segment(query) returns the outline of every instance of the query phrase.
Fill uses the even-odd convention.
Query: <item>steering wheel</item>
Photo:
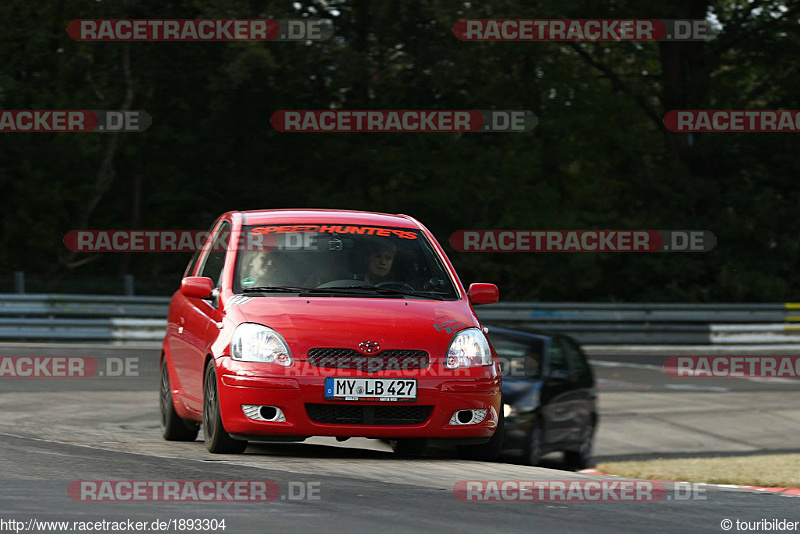
[[[408,284],[404,282],[398,281],[386,281],[375,284],[375,288],[390,289],[406,291],[415,292],[417,291],[414,288]]]

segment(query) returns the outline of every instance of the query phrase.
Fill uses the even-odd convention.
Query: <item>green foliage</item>
[[[61,242],[65,233],[85,221],[88,228],[203,229],[226,210],[309,206],[409,213],[426,223],[444,244],[465,281],[497,281],[506,300],[727,301],[780,301],[796,299],[800,288],[797,175],[800,167],[794,134],[707,134],[690,137],[667,133],[660,120],[669,109],[800,109],[800,45],[797,2],[687,1],[661,4],[616,0],[612,2],[491,0],[476,2],[344,0],[282,2],[234,0],[200,0],[42,3],[8,0],[0,8],[3,44],[0,50],[0,105],[5,109],[120,109],[128,89],[134,90],[133,109],[145,109],[154,119],[147,133],[120,135],[113,159],[114,177],[108,190],[98,189],[97,174],[111,138],[101,134],[4,134],[0,146],[0,178],[6,198],[0,232],[0,277],[16,270],[53,277],[126,273],[153,280],[176,280],[189,258],[182,254],[70,255]],[[280,18],[311,16],[333,19],[336,37],[321,43],[82,43],[70,40],[64,30],[69,20],[84,18]],[[268,120],[276,109],[531,109],[540,118],[535,132],[525,134],[296,134],[275,132]],[[722,28],[714,40],[701,43],[484,43],[457,41],[451,31],[459,18],[696,18],[714,16]],[[718,236],[717,248],[705,254],[457,253],[446,244],[451,233],[460,229],[706,229]],[[95,210],[88,209],[91,197],[102,197]],[[130,59],[130,80],[126,82],[125,55]]]

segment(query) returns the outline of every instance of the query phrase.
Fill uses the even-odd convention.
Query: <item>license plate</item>
[[[325,382],[325,399],[353,400],[406,401],[415,401],[417,394],[417,379],[382,379],[360,378],[336,378],[328,377]]]

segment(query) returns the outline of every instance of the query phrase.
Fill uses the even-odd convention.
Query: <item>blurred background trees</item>
[[[423,221],[446,247],[464,281],[497,281],[506,300],[653,301],[786,301],[800,299],[800,222],[795,218],[800,196],[797,134],[672,134],[660,122],[670,109],[800,109],[800,2],[764,0],[681,0],[662,4],[629,0],[485,0],[480,2],[345,0],[270,1],[224,0],[95,2],[6,0],[0,8],[0,108],[12,109],[144,109],[153,117],[153,126],[142,134],[3,134],[0,138],[0,182],[4,197],[0,235],[0,291],[8,290],[13,270],[48,279],[47,290],[65,289],[66,280],[87,276],[104,285],[105,275],[135,274],[138,293],[165,294],[175,288],[189,256],[181,253],[71,254],[61,240],[72,229],[204,229],[226,210],[289,207],[324,207],[407,213]],[[335,38],[319,43],[79,43],[67,38],[67,21],[82,18],[286,18],[317,17],[333,19]],[[293,134],[274,131],[268,121],[275,109],[530,109],[540,118],[536,131],[524,134]],[[718,245],[712,252],[695,254],[457,253],[446,243],[455,229],[706,229],[717,235]],[[717,32],[714,39],[704,42],[619,43],[461,42],[452,35],[453,22],[461,18],[707,18]]]

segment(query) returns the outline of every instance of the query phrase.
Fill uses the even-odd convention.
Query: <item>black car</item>
[[[576,469],[582,469],[590,463],[594,435],[598,424],[595,383],[592,370],[578,344],[568,336],[515,330],[501,327],[488,326],[488,337],[498,356],[503,367],[502,391],[505,417],[505,453],[520,454],[529,465],[537,465],[543,454],[562,450],[567,464]]]

